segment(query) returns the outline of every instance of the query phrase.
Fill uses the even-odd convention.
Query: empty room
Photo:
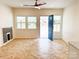
[[[0,59],[79,59],[79,25],[79,0],[0,0]]]

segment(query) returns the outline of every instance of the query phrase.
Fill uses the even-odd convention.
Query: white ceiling
[[[44,2],[48,4],[45,5],[40,7],[43,8],[63,8],[69,5],[69,4],[74,2],[76,0],[39,0],[39,3],[43,3]],[[22,6],[26,4],[27,5],[34,4],[35,1],[33,0],[0,0],[0,2],[5,3],[5,4],[11,6],[9,7],[14,7],[19,8],[17,7],[22,8],[24,8],[22,7],[27,8],[27,7]],[[32,7],[31,6],[31,8],[32,8]]]

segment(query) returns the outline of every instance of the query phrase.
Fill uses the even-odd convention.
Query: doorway
[[[48,39],[48,17],[50,16],[40,16],[40,38],[43,38]]]
[[[48,16],[40,16],[40,38],[45,38],[46,40],[46,38],[51,40],[56,39],[62,38],[61,37],[62,30],[61,32],[62,28],[62,19],[61,15],[52,15]]]

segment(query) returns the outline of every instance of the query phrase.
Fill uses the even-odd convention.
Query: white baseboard
[[[4,43],[1,45],[0,46],[1,47],[7,44],[13,40],[14,39],[10,39],[10,40],[5,43]]]

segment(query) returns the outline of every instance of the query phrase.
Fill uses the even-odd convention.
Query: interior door
[[[53,40],[53,22],[54,16],[52,15],[50,15],[48,21],[48,39]]]

